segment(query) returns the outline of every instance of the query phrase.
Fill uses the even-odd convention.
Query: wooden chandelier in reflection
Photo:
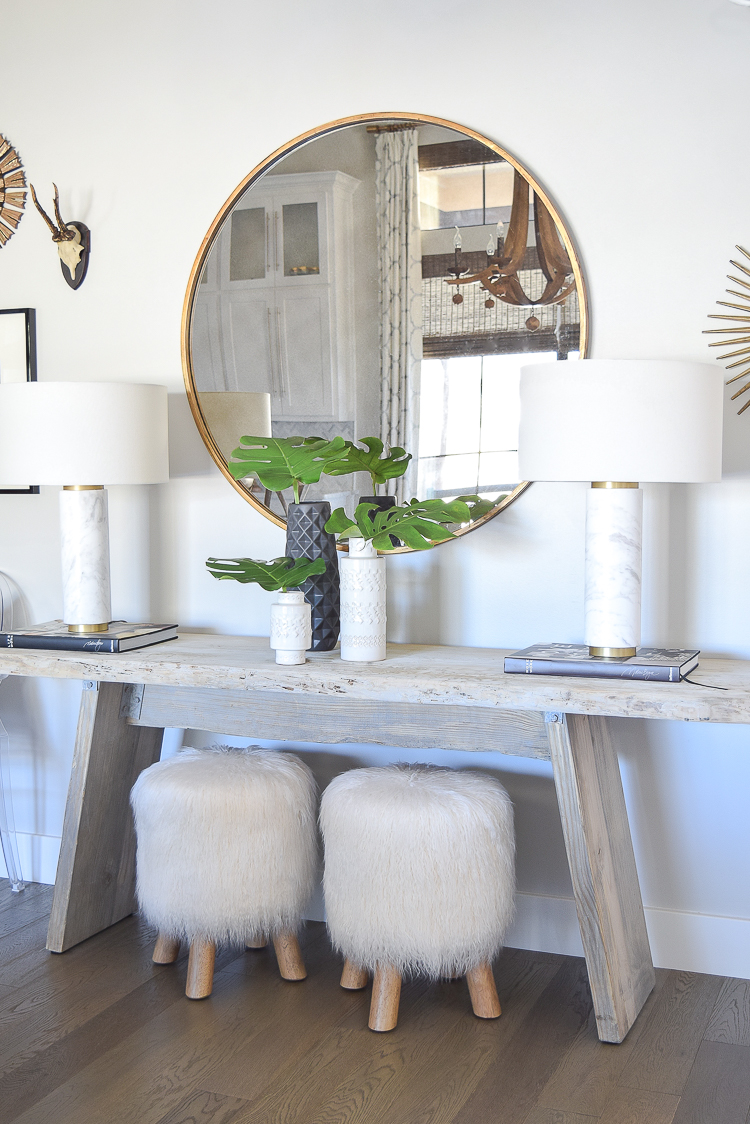
[[[570,259],[559,238],[553,217],[535,191],[533,207],[536,248],[540,267],[546,279],[546,285],[540,297],[532,298],[525,293],[517,274],[523,267],[527,249],[529,202],[529,182],[515,169],[511,214],[505,239],[501,239],[501,224],[498,224],[498,237],[496,247],[491,242],[487,249],[487,267],[477,273],[465,274],[458,260],[461,248],[459,233],[455,243],[455,266],[448,271],[456,275],[446,279],[447,284],[458,286],[478,282],[482,289],[507,304],[519,306],[560,304],[575,289],[576,284]],[[455,303],[460,303],[463,299],[457,291],[453,298]]]

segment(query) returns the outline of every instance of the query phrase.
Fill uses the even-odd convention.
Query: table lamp
[[[111,619],[107,485],[159,483],[168,480],[167,389],[157,385],[92,382],[32,382],[0,385],[0,487],[13,487],[35,483],[63,486],[60,497],[63,593],[63,618],[70,632],[105,632]]]
[[[641,632],[641,567],[642,493],[637,482],[709,482],[721,480],[723,372],[709,365],[689,362],[645,360],[583,360],[573,363],[546,363],[522,368],[520,389],[519,468],[521,478],[537,481],[591,481],[587,501],[585,571],[585,641],[593,657],[626,657],[635,655]]]

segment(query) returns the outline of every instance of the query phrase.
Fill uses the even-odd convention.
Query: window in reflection
[[[495,225],[500,221],[509,222],[513,195],[514,169],[508,162],[500,161],[492,164],[472,164],[468,166],[436,168],[420,171],[419,189],[420,199],[420,223],[422,231],[458,227]]]
[[[425,497],[449,497],[476,493],[491,496],[511,490],[519,481],[517,462],[520,369],[525,363],[555,361],[556,352],[537,352],[532,357],[527,353],[508,355],[484,355],[423,359],[421,373],[418,481],[419,495]]]

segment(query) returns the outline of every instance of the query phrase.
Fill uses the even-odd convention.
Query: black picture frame
[[[25,345],[25,359],[26,381],[37,381],[36,319],[36,310],[32,308],[16,308],[14,309],[0,309],[0,316],[15,316],[24,318],[22,328]],[[13,489],[0,488],[0,494],[39,494],[39,485],[31,485],[27,488]],[[2,382],[3,368],[2,341],[0,338],[0,382]]]

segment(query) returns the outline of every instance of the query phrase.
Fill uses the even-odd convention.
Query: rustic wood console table
[[[551,760],[600,1038],[610,1042],[622,1041],[654,985],[654,975],[617,758],[608,732],[607,718],[621,716],[750,724],[750,662],[703,660],[693,676],[729,689],[721,691],[694,685],[503,675],[503,651],[431,646],[391,645],[385,662],[374,664],[343,663],[337,653],[315,654],[303,666],[277,666],[266,639],[182,633],[178,640],[120,655],[20,650],[0,651],[0,673],[82,679],[84,684],[47,947],[59,953],[130,914],[134,907],[134,838],[128,802],[129,791],[140,771],[159,758],[163,727],[187,727],[250,737],[328,743],[377,743],[401,748],[486,750]]]

